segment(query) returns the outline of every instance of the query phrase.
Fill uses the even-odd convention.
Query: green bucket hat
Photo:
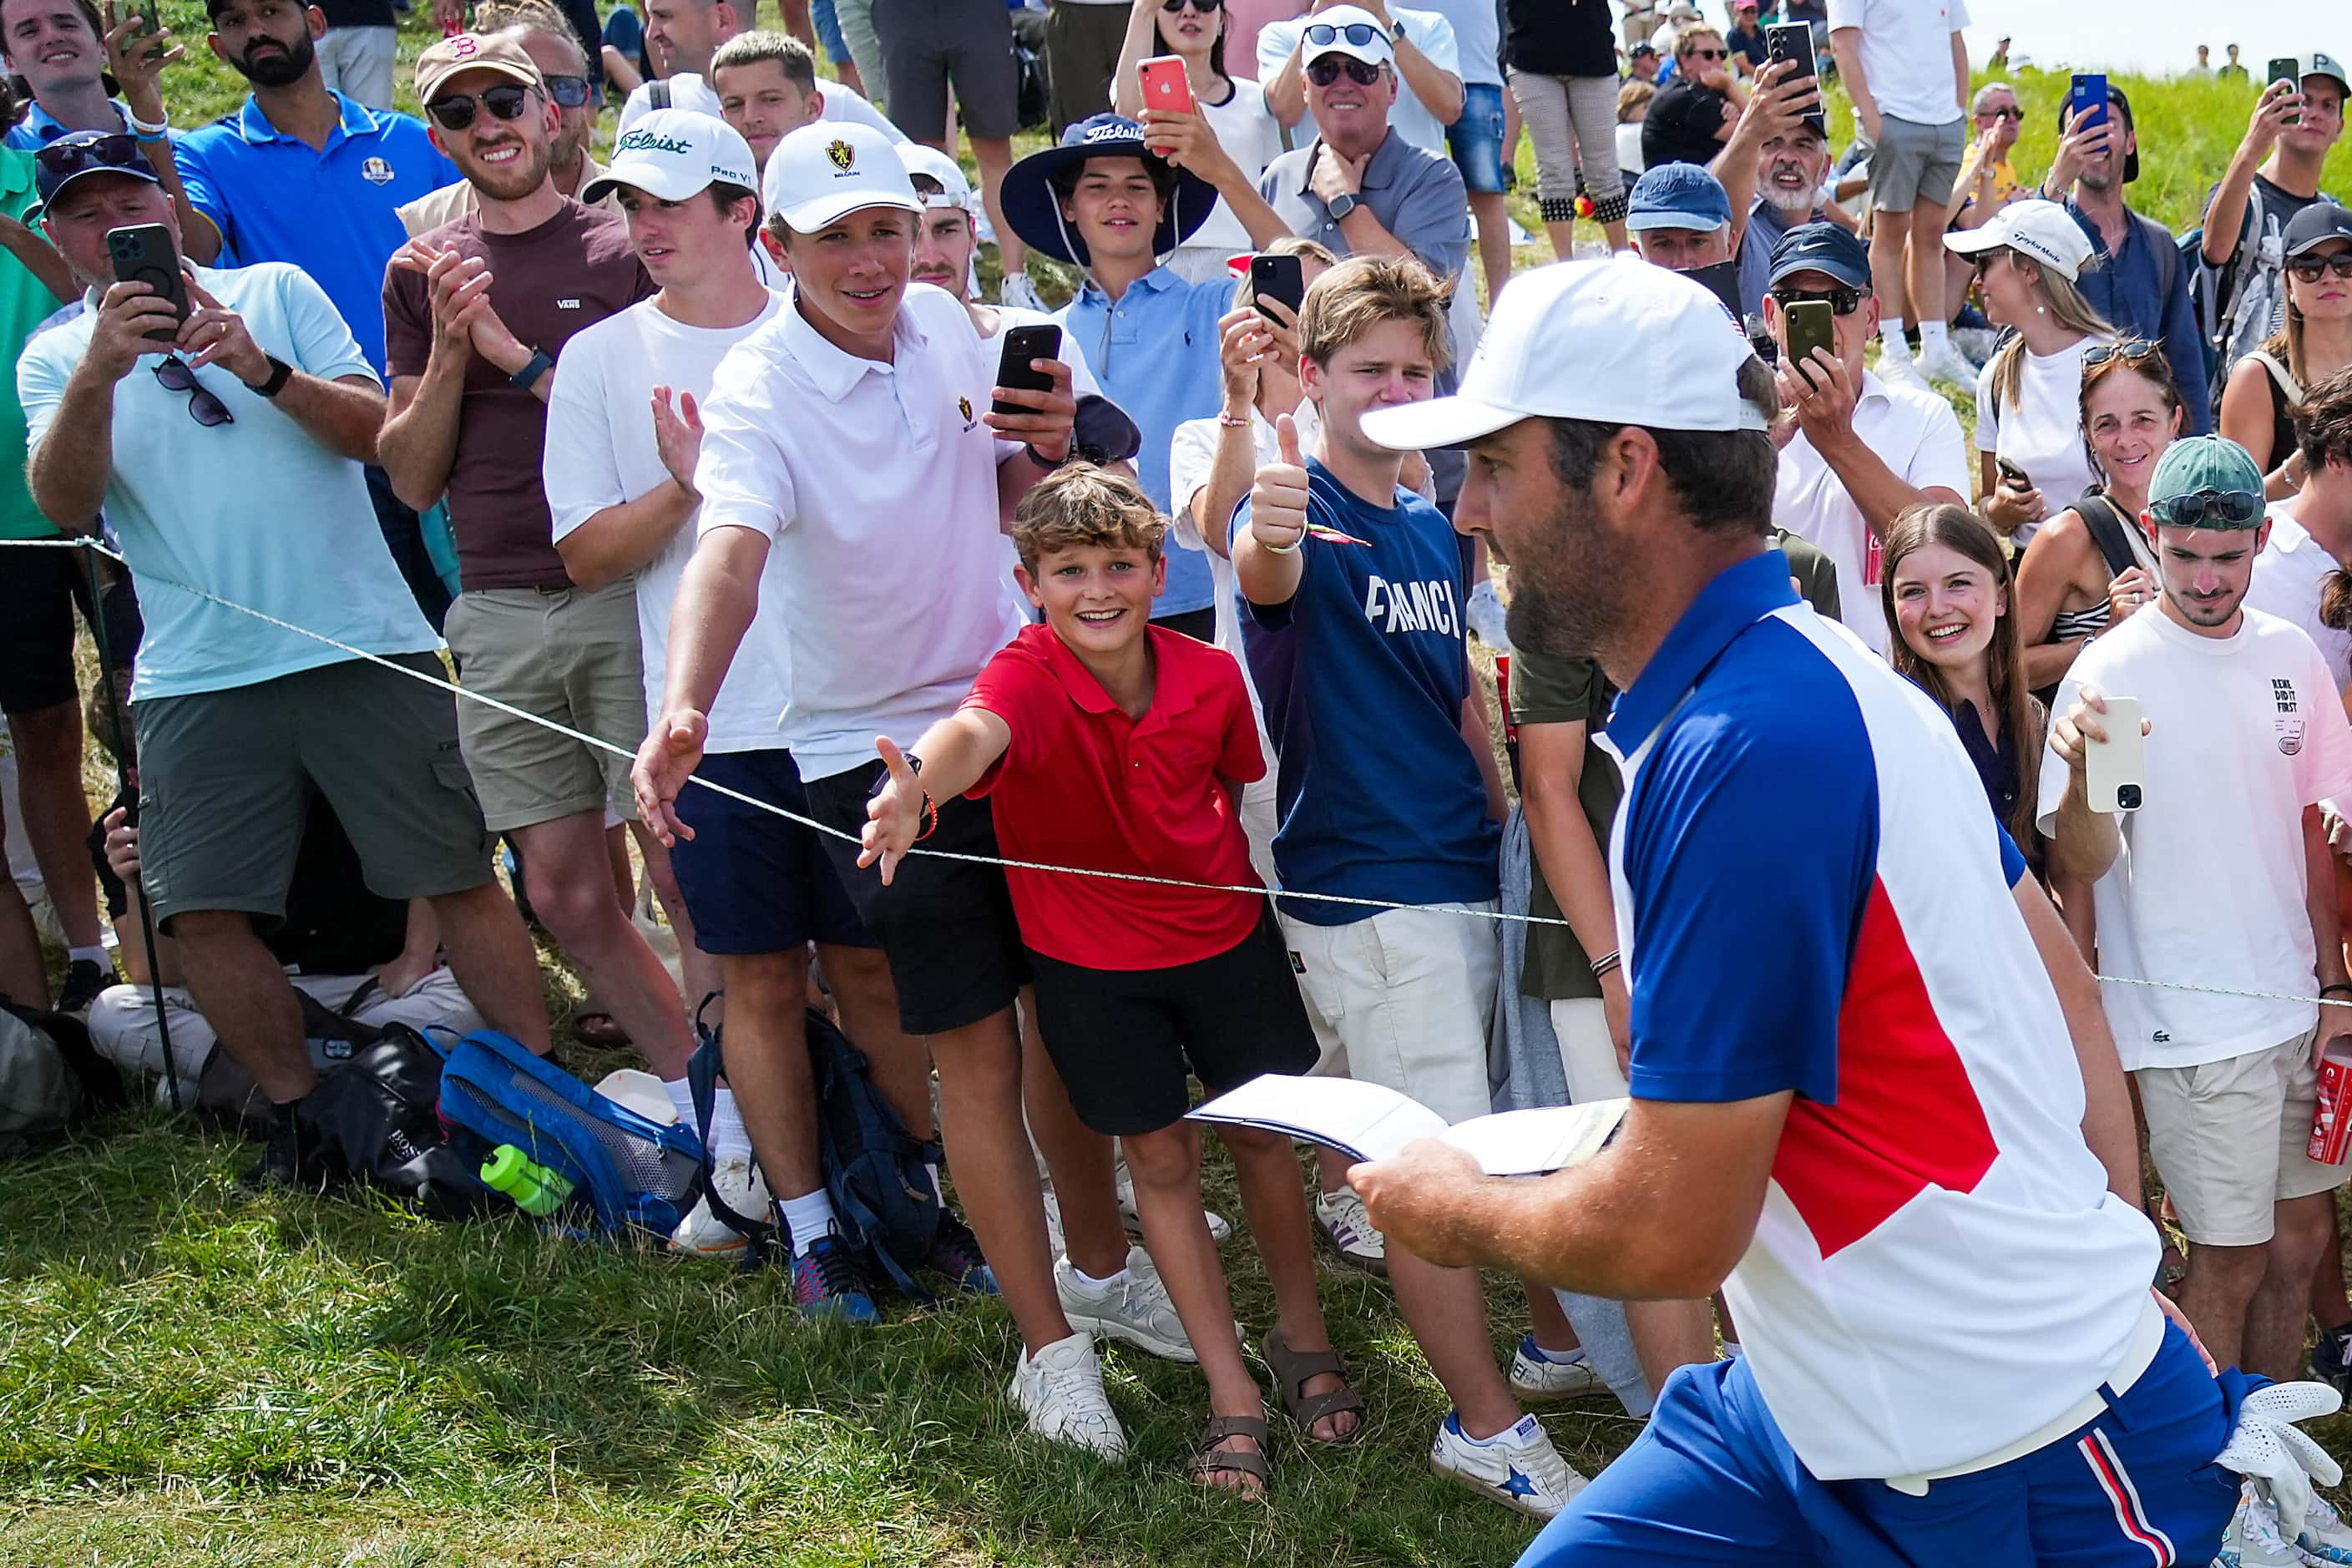
[[[2177,439],[2160,457],[2150,485],[2148,509],[2158,525],[2237,531],[2258,527],[2265,517],[2264,477],[2245,447],[2223,437],[2207,436]]]

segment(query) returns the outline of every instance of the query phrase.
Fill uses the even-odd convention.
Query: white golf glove
[[[2343,1405],[2343,1396],[2334,1387],[2312,1381],[2269,1384],[2242,1400],[2238,1422],[2229,1442],[2213,1462],[2249,1479],[2283,1521],[2303,1521],[2315,1501],[2314,1481],[2331,1487],[2343,1480],[2343,1468],[2324,1448],[2293,1424],[2305,1419],[2335,1414]]]

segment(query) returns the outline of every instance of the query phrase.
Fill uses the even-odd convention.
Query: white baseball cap
[[[1517,275],[1504,290],[1454,395],[1369,411],[1360,421],[1365,437],[1393,450],[1418,450],[1459,446],[1529,417],[1565,418],[1680,431],[1764,430],[1768,420],[1738,391],[1739,374],[1754,353],[1715,294],[1679,273],[1621,254],[1606,260],[1554,263]]]
[[[1301,41],[1302,62],[1309,64],[1322,56],[1338,53],[1371,64],[1392,64],[1394,57],[1390,31],[1370,12],[1356,5],[1340,5],[1311,14],[1302,24]],[[1327,41],[1318,43],[1316,37],[1325,27],[1332,30],[1321,35]]]
[[[977,205],[971,185],[957,161],[946,153],[920,143],[910,142],[896,148],[909,175],[928,176],[943,187],[939,194],[919,194],[919,198],[926,207],[946,207],[971,211]]]
[[[617,140],[612,162],[603,174],[582,188],[580,199],[593,205],[617,186],[630,186],[668,202],[682,201],[719,183],[757,192],[760,181],[751,150],[741,134],[715,116],[694,110],[672,108],[651,110],[635,121]]]
[[[772,151],[763,175],[762,193],[766,212],[803,234],[826,226],[855,211],[878,205],[919,214],[923,209],[898,151],[881,131],[859,122],[819,121],[788,133]]]
[[[2010,203],[1976,229],[1947,232],[1943,243],[1952,252],[1966,256],[1998,248],[2011,248],[2074,282],[2095,255],[2091,241],[2066,209],[2048,200],[2028,199]]]

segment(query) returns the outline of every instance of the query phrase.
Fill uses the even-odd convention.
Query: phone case
[[[1175,57],[1160,57],[1141,61],[1139,66],[1146,109],[1174,112],[1192,112],[1194,105],[1185,68],[1181,59]]]
[[[2132,698],[2106,697],[2104,723],[2110,739],[2105,743],[2084,743],[2087,803],[2093,811],[2104,814],[2138,810],[2144,803],[2144,738],[2140,731],[2143,716],[2140,700]]]
[[[2109,117],[2109,103],[2105,76],[2083,75],[2074,78],[2070,90],[2070,107],[2076,116],[2089,115],[2082,123],[2087,125],[2105,124]]]

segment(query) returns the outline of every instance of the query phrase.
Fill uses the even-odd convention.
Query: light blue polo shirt
[[[238,111],[188,134],[174,150],[187,199],[220,228],[224,240],[221,266],[282,260],[301,267],[326,290],[380,377],[385,366],[382,297],[386,263],[407,237],[396,208],[460,178],[455,165],[432,143],[425,122],[407,114],[373,110],[337,92],[342,122],[316,153],[305,142],[278,132],[251,96]]]
[[[28,104],[23,120],[5,134],[5,142],[7,146],[29,151],[35,150],[68,132],[69,129],[49,114],[36,100]],[[130,115],[126,101],[118,98],[110,100],[121,122],[119,129],[129,132]],[[184,133],[176,129],[167,129],[165,135],[176,145]]]
[[[190,415],[191,394],[166,390],[154,373],[164,355],[144,355],[116,386],[105,513],[138,582],[145,627],[132,694],[134,701],[233,689],[342,660],[351,656],[168,584],[194,586],[373,654],[431,651],[438,641],[412,600],[379,528],[360,463],[327,449],[281,410],[218,366],[193,373],[232,413],[235,423],[207,428]],[[375,374],[323,290],[296,267],[268,262],[236,270],[192,269],[203,287],[242,317],[257,343],[296,369],[324,379]],[[36,335],[17,361],[17,383],[33,447],[46,438],[70,376],[85,356],[97,317],[89,311]]]
[[[1188,420],[1216,416],[1222,405],[1219,320],[1232,306],[1234,284],[1222,279],[1192,285],[1163,266],[1134,282],[1116,303],[1090,278],[1055,318],[1087,357],[1105,395],[1128,413],[1141,431],[1141,446],[1135,461],[1141,486],[1163,513],[1171,509],[1170,458],[1176,427]],[[1166,589],[1155,606],[1156,616],[1209,608],[1215,602],[1213,577],[1206,553],[1196,548],[1168,551]]]

